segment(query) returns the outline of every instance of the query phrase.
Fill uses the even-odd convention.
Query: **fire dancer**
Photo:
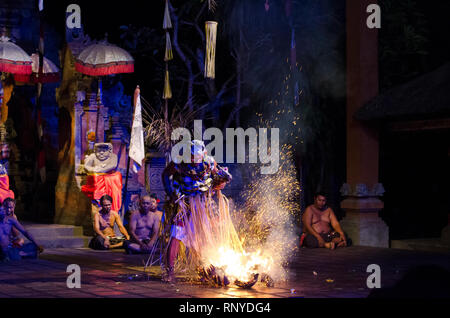
[[[216,248],[226,236],[228,244],[233,244],[240,247],[240,242],[230,219],[227,200],[220,192],[227,183],[231,181],[231,177],[226,168],[220,168],[212,157],[207,155],[204,143],[198,140],[190,142],[191,154],[191,163],[180,163],[170,162],[163,172],[162,179],[167,194],[175,205],[177,210],[173,220],[171,236],[166,256],[167,281],[174,281],[174,266],[179,250],[181,241],[187,247],[193,260],[190,265],[201,266],[202,250]],[[215,207],[212,197],[216,192],[219,202]]]
[[[8,199],[5,207],[0,210],[0,261],[17,260],[21,259],[23,257],[33,258],[37,257],[38,252],[43,253],[43,248],[38,245],[30,233],[26,231],[14,215],[15,203],[14,199]],[[15,247],[11,239],[12,230],[15,229],[24,235],[31,242],[20,247]]]
[[[139,210],[134,212],[131,216],[129,227],[131,239],[132,240],[124,242],[125,249],[129,254],[146,253],[150,253],[159,235],[162,215],[162,212],[157,210],[159,200],[155,194],[150,195],[144,195],[140,200],[140,206]]]
[[[332,249],[339,247],[347,246],[347,240],[343,231],[332,209],[326,205],[326,195],[321,192],[314,195],[314,204],[307,207],[302,218],[303,226],[303,231],[302,238],[303,246],[314,248],[321,247]]]

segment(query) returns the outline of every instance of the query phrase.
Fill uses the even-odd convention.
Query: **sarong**
[[[305,236],[301,240],[300,246],[302,246],[310,248],[317,248],[319,247],[319,243],[316,237],[311,234],[307,233],[305,234],[304,232]],[[340,237],[340,234],[336,232],[331,231],[327,233],[319,233],[323,240],[327,243],[331,242],[334,238],[336,238]]]
[[[81,191],[89,198],[92,200],[99,200],[103,195],[107,195],[111,196],[113,200],[112,205],[112,210],[119,211],[121,206],[122,184],[122,176],[120,172],[117,171],[113,173],[109,173],[101,174],[99,173],[88,175],[86,185],[81,186]]]

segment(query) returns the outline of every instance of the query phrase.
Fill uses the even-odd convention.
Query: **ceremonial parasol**
[[[43,60],[43,67],[41,76],[39,73],[39,54],[35,53],[31,55],[32,65],[32,73],[27,75],[23,74],[15,74],[14,79],[19,82],[30,83],[52,83],[60,81],[60,74],[59,69],[53,62],[48,59],[44,57]]]
[[[100,43],[94,44],[89,46],[82,51],[75,60],[75,69],[80,73],[92,76],[102,76],[121,73],[130,73],[134,72],[134,60],[128,52],[121,48],[104,41]]]
[[[0,72],[6,72],[16,74],[31,74],[32,70],[32,61],[30,56],[21,48],[14,43],[10,41],[8,37],[4,36],[0,36]]]
[[[93,76],[99,76],[97,99],[98,108],[97,115],[95,137],[96,141],[98,141],[98,133],[97,135],[98,126],[100,102],[101,80],[101,76],[123,73],[130,73],[134,72],[134,60],[128,52],[121,48],[109,43],[105,39],[105,41],[94,44],[87,47],[79,54],[75,60],[75,69],[82,74]]]
[[[2,108],[1,113],[1,117],[0,122],[3,123],[6,121],[7,115],[7,103],[12,93],[13,85],[9,85],[3,89],[3,84],[2,82],[4,79],[4,73],[21,74],[29,74],[33,71],[31,66],[32,62],[31,58],[24,50],[14,43],[10,41],[8,37],[4,36],[0,36],[0,72],[2,73],[2,77],[0,81],[0,86],[1,96],[0,96]]]

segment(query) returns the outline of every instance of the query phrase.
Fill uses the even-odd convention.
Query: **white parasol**
[[[86,47],[75,60],[75,69],[82,74],[100,77],[98,85],[97,102],[98,107],[97,112],[96,129],[95,134],[96,142],[98,139],[98,127],[100,104],[101,76],[123,73],[130,73],[134,72],[134,60],[130,54],[127,51],[109,43],[106,40]]]
[[[0,72],[6,72],[16,74],[30,74],[32,71],[32,62],[31,58],[24,50],[14,43],[10,41],[8,37],[4,36],[0,36]]]
[[[134,72],[134,60],[128,52],[121,48],[104,41],[99,43],[90,45],[81,52],[75,60],[75,67],[78,72],[88,75],[95,76],[102,76],[120,73],[130,73]]]
[[[17,74],[14,75],[14,79],[17,81],[26,83],[30,82],[35,83],[47,83],[58,82],[60,79],[60,74],[59,69],[53,62],[48,59],[44,57],[43,60],[43,67],[42,74],[43,75],[39,76],[39,54],[35,53],[31,55],[32,63],[32,71],[31,75]]]

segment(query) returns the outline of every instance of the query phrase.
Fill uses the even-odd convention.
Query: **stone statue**
[[[94,146],[94,153],[87,155],[85,159],[84,167],[88,173],[107,173],[113,170],[117,167],[117,155],[113,153],[113,148],[111,143],[96,143]]]
[[[117,155],[113,153],[113,147],[111,143],[96,143],[94,146],[94,153],[87,155],[85,159],[84,168],[88,173],[86,184],[81,187],[82,192],[92,200],[94,205],[99,206],[99,200],[103,195],[107,195],[111,196],[113,200],[112,205],[112,210],[117,211],[119,210],[121,205],[122,185],[122,177],[121,173],[115,170],[117,166]]]

